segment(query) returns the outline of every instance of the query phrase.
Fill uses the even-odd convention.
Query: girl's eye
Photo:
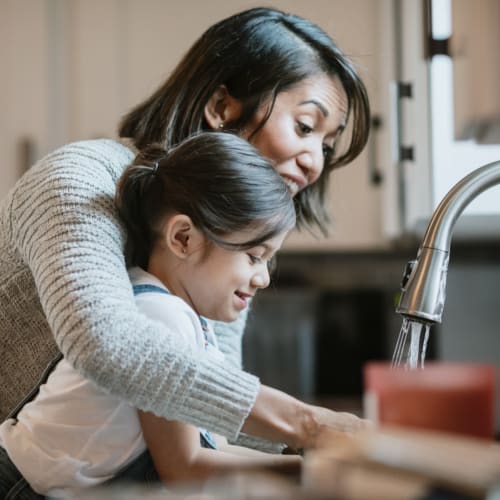
[[[313,133],[313,128],[306,124],[302,122],[298,121],[297,124],[299,129],[301,133],[306,135],[311,133],[312,131]]]
[[[250,254],[248,254],[249,259],[251,264],[257,264],[261,262],[261,258],[257,256]]]
[[[267,262],[267,266],[269,273],[273,273],[276,267],[276,256],[274,256]]]

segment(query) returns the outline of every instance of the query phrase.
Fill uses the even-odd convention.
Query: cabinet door
[[[412,0],[397,0],[393,3],[394,29],[395,80],[388,83],[390,95],[390,126],[391,130],[390,145],[393,155],[390,162],[391,174],[394,184],[393,201],[398,218],[395,222],[393,234],[397,237],[409,231],[413,231],[417,222],[427,218],[431,212],[432,200],[432,170],[430,144],[431,136],[429,89],[429,64],[424,52],[425,17],[424,2],[416,2]]]

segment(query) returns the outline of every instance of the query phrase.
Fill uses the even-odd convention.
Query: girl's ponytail
[[[155,236],[155,226],[156,220],[151,220],[150,202],[154,197],[154,193],[157,189],[156,180],[159,163],[166,155],[166,151],[161,146],[153,145],[140,152],[133,162],[122,175],[117,185],[116,204],[120,215],[126,227],[127,233],[125,245],[125,256],[127,265],[138,265],[146,269]]]

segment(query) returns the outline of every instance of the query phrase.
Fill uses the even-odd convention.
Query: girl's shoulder
[[[170,293],[160,280],[154,276],[138,267],[135,267],[128,270],[138,310],[151,319],[159,321],[179,338],[183,338],[186,343],[199,348],[204,346],[204,337],[199,317],[193,309],[181,298]]]

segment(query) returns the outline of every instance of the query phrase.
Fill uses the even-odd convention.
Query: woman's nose
[[[301,153],[297,158],[297,164],[302,171],[304,175],[307,179],[309,184],[314,183],[319,177],[322,171],[324,162],[323,151],[322,145],[319,151],[315,150],[318,148],[308,150]]]

